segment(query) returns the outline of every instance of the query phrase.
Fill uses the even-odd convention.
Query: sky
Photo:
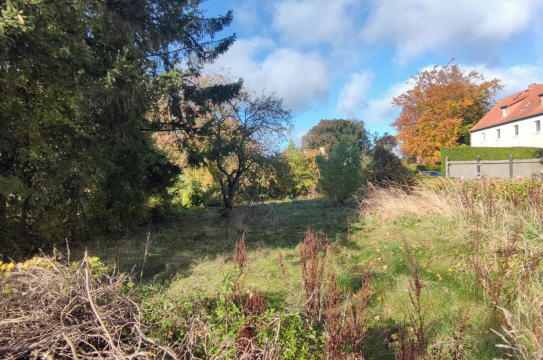
[[[497,98],[523,90],[533,83],[543,83],[543,23],[538,15],[543,14],[543,0],[208,0],[202,4],[208,17],[234,10],[234,22],[223,34],[237,33],[237,40],[231,48],[213,64],[206,68],[207,72],[225,74],[235,79],[243,78],[247,88],[256,93],[273,93],[283,99],[286,106],[292,111],[294,127],[290,137],[299,144],[302,136],[322,119],[344,118],[362,120],[371,133],[396,133],[391,125],[400,111],[391,105],[392,98],[401,94],[412,87],[412,77],[422,70],[450,63],[452,59],[466,70],[476,69],[488,79],[500,78],[504,86]]]

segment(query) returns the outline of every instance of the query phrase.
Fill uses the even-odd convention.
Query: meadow
[[[540,181],[463,181],[423,179],[412,187],[370,187],[348,206],[338,207],[324,199],[273,202],[235,208],[228,218],[209,208],[186,211],[159,224],[143,228],[139,233],[88,244],[86,250],[106,265],[131,275],[129,295],[141,306],[141,321],[147,335],[172,351],[177,358],[190,359],[495,359],[503,358],[534,359],[541,357],[541,304],[543,300],[541,285],[543,250],[541,238],[543,189]],[[72,257],[78,257],[84,249],[72,249]]]

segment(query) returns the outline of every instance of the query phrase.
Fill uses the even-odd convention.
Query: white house
[[[543,148],[543,134],[542,130],[543,116],[543,84],[532,84],[525,90],[502,99],[470,130],[471,146],[478,147],[510,147],[514,146],[537,147]]]

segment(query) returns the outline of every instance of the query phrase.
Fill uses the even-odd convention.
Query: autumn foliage
[[[398,133],[397,138],[401,141],[400,152],[424,164],[434,164],[440,161],[440,148],[463,144],[469,144],[469,129],[489,110],[493,103],[493,97],[501,87],[500,81],[496,79],[488,81],[478,71],[464,72],[456,63],[419,72],[414,78],[416,84],[412,89],[393,99],[393,104],[402,110],[400,115],[393,124],[397,129]]]

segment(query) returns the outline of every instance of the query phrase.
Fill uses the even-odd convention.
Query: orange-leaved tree
[[[393,99],[393,105],[401,109],[401,113],[393,124],[397,129],[397,137],[400,141],[400,152],[424,164],[434,164],[440,161],[440,148],[463,144],[469,144],[469,130],[490,108],[493,104],[494,95],[502,87],[500,81],[496,79],[488,81],[477,71],[464,72],[456,63],[421,71],[414,77],[415,85],[412,89]]]

